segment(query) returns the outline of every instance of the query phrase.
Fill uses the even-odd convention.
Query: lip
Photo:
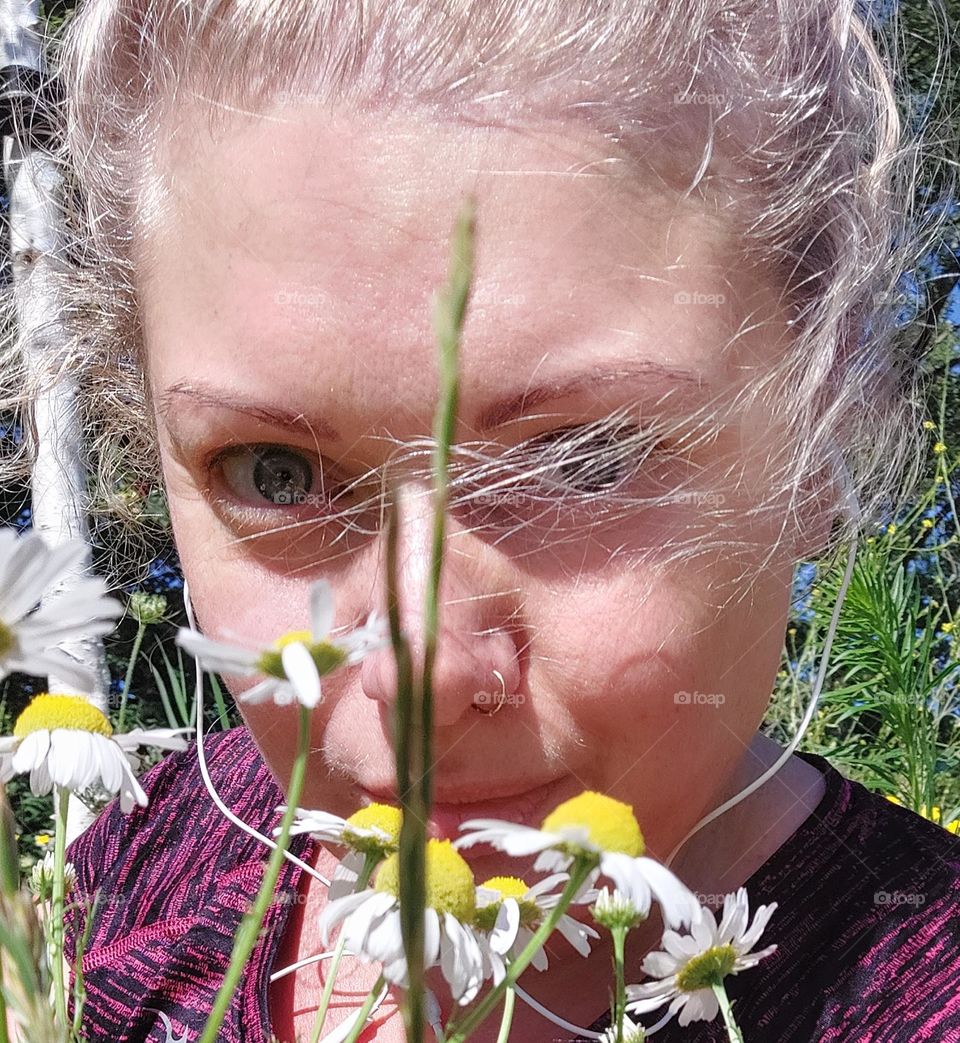
[[[583,785],[568,775],[523,790],[511,789],[508,784],[495,785],[485,779],[471,786],[442,791],[432,805],[427,834],[432,838],[452,840],[461,835],[460,824],[474,818],[502,819],[519,824],[537,827],[551,810],[564,800],[582,791]],[[365,804],[376,802],[398,804],[396,790],[369,788],[361,785],[359,789]],[[475,800],[476,793],[493,793],[481,801]]]

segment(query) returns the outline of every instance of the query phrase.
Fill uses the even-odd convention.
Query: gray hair
[[[57,63],[64,93],[59,156],[71,187],[68,217],[75,265],[62,278],[71,338],[69,365],[80,375],[93,481],[89,511],[125,520],[133,540],[139,527],[138,501],[118,488],[117,466],[141,488],[161,487],[152,407],[146,383],[134,254],[163,220],[168,199],[163,174],[166,133],[181,103],[203,97],[212,126],[225,114],[288,98],[366,111],[402,110],[471,123],[508,126],[579,121],[641,161],[655,151],[693,157],[685,192],[718,207],[736,230],[746,260],[774,274],[791,309],[792,342],[771,372],[748,389],[738,407],[768,395],[791,437],[770,492],[786,518],[799,519],[813,476],[839,453],[861,505],[860,519],[844,514],[834,527],[829,547],[840,546],[860,525],[878,520],[912,490],[924,461],[922,357],[902,331],[903,286],[940,234],[936,206],[920,213],[914,201],[919,173],[937,144],[903,123],[895,91],[901,59],[894,38],[870,22],[869,8],[848,0],[200,0],[85,0],[64,36]],[[595,473],[600,453],[649,452],[650,430],[611,448],[611,432],[622,416],[574,433],[535,463],[524,446],[496,456],[472,444],[456,447],[454,495],[492,486],[519,459],[549,485],[558,468]],[[38,388],[18,385],[18,345],[13,337],[2,354],[3,405],[27,409]],[[722,537],[736,543],[737,519],[709,502]],[[142,567],[129,543],[119,571],[126,579]],[[636,508],[626,493],[607,497],[605,511]],[[30,465],[28,424],[22,454],[4,466]]]

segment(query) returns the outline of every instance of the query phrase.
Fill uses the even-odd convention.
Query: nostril
[[[448,626],[443,628],[439,636],[432,674],[434,720],[438,728],[455,723],[471,708],[485,714],[496,712],[506,703],[520,699],[518,692],[521,676],[517,653],[512,636],[502,630],[486,631],[481,635],[473,630],[468,638]],[[388,646],[377,650],[366,657],[361,665],[361,687],[366,696],[390,707],[396,698],[397,670],[392,648]],[[413,669],[418,672],[423,659],[417,655]]]

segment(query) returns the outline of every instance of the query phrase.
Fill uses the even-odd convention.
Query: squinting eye
[[[648,453],[660,446],[651,446],[648,440],[641,440],[639,430],[626,424],[615,430],[605,429],[591,433],[582,427],[562,428],[534,439],[531,446],[542,452],[542,460],[547,466],[541,470],[540,481],[563,486],[584,494],[599,493],[616,488],[636,470],[644,450]]]
[[[254,445],[227,450],[218,461],[225,483],[237,497],[249,503],[259,500],[276,506],[287,506],[306,502],[315,484],[315,465],[303,454],[282,446]]]

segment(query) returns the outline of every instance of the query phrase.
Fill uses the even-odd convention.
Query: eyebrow
[[[548,401],[579,392],[602,389],[624,381],[647,380],[658,389],[701,389],[709,387],[702,374],[696,371],[649,360],[639,360],[614,366],[586,371],[567,378],[543,382],[512,395],[485,409],[477,419],[476,428],[481,433],[502,426],[522,416],[529,410]],[[304,413],[252,401],[201,382],[178,381],[157,396],[157,411],[166,420],[178,398],[182,396],[202,405],[242,413],[266,424],[283,427],[309,426],[315,435],[330,442],[340,442],[342,436],[323,418],[312,418],[309,423]]]
[[[623,381],[646,379],[654,386],[660,388],[702,389],[710,387],[699,372],[650,360],[637,360],[612,367],[602,368],[580,373],[565,379],[545,382],[514,395],[490,407],[481,414],[477,422],[478,430],[485,431],[501,426],[524,415],[528,410],[553,399],[584,391],[599,390]]]
[[[247,415],[266,424],[283,427],[308,426],[319,437],[331,442],[341,441],[341,436],[330,424],[321,418],[308,419],[302,411],[295,411],[258,403],[202,383],[179,381],[170,386],[157,397],[157,411],[166,421],[178,397],[183,396],[201,405],[216,408],[220,408]]]

